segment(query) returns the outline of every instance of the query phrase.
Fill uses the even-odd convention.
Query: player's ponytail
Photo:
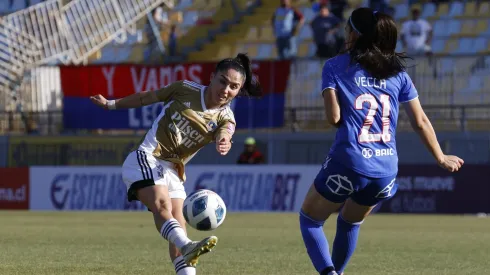
[[[252,69],[252,65],[250,59],[246,54],[240,53],[235,58],[240,64],[244,69],[245,77],[245,81],[241,90],[242,93],[249,96],[254,97],[260,97],[261,95],[261,88],[260,84],[258,80],[253,74]]]
[[[240,95],[248,96],[253,97],[260,97],[262,93],[261,86],[257,78],[253,76],[252,69],[252,65],[249,57],[246,54],[240,53],[234,58],[225,59],[221,61],[217,64],[215,72],[221,71],[225,71],[231,68],[241,73],[245,80],[240,92]]]
[[[398,35],[397,27],[391,16],[380,12],[374,11],[369,8],[359,8],[353,11],[348,21],[351,31],[357,34],[357,38],[351,45],[347,45],[347,51],[350,55],[353,62],[357,62],[374,77],[380,79],[385,79],[397,74],[405,69],[404,60],[407,56],[395,52]]]

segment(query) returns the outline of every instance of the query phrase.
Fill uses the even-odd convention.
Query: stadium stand
[[[485,1],[453,1],[437,4],[427,1],[419,1],[411,7],[420,7],[421,17],[429,21],[433,28],[434,34],[432,41],[433,58],[416,58],[411,74],[419,90],[424,105],[434,107],[434,116],[442,118],[435,122],[439,128],[458,130],[465,124],[469,128],[479,130],[489,129],[488,123],[481,123],[482,118],[490,118],[489,112],[483,108],[477,107],[472,109],[468,106],[490,104],[490,94],[487,88],[490,83],[490,3]],[[229,0],[182,0],[176,2],[175,6],[166,10],[168,14],[168,25],[178,25],[177,45],[179,52],[177,58],[150,58],[155,62],[211,62],[246,51],[255,60],[273,60],[277,58],[274,36],[270,22],[271,17],[279,1]],[[322,106],[320,101],[314,99],[318,90],[321,68],[324,61],[314,58],[315,49],[309,24],[315,16],[309,0],[293,0],[293,5],[301,10],[305,18],[305,24],[298,35],[298,60],[294,62],[286,96],[286,106],[289,113],[285,116],[289,125],[301,121],[301,128],[315,130],[324,129]],[[124,37],[115,36],[97,45],[83,45],[84,49],[80,51],[77,61],[87,64],[129,63],[133,64],[149,62],[145,53],[153,35],[148,29],[148,14],[153,8],[140,15],[137,20],[125,29]],[[47,60],[47,57],[60,57],[53,51],[62,52],[67,48],[60,39],[59,48],[42,46],[44,52],[37,51],[35,43],[31,43],[32,49],[30,55],[21,57],[27,60]],[[394,16],[400,28],[410,15],[410,7],[402,0],[393,0],[389,3],[394,9]],[[34,9],[25,9],[25,1],[17,1],[11,6],[0,0],[0,14],[20,14]],[[159,38],[165,46],[169,42],[169,28],[160,28]],[[363,3],[359,0],[350,0],[348,8],[343,11],[346,19],[351,11]],[[66,3],[78,1],[52,1],[30,0],[29,4]],[[41,33],[30,32],[25,39],[35,39],[43,41]],[[11,66],[12,72],[6,74],[14,76],[22,73],[19,66]],[[53,64],[62,63],[67,60],[50,59]],[[449,107],[456,105],[467,107],[455,110]],[[397,49],[402,50],[400,42]]]
[[[157,0],[150,2],[134,2],[130,0],[118,2],[112,1],[89,2],[82,0],[65,1],[61,0],[40,1],[28,2],[35,5],[26,8],[25,1],[13,1],[10,6],[3,5],[5,14],[0,21],[0,29],[2,33],[0,37],[0,97],[1,127],[12,127],[6,125],[10,119],[8,112],[16,112],[26,120],[24,112],[45,111],[48,105],[40,106],[34,103],[41,101],[36,97],[43,94],[30,91],[33,85],[40,91],[44,86],[37,83],[35,69],[41,65],[54,64],[79,64],[86,61],[96,52],[112,41],[118,41],[123,42],[127,40],[127,34],[132,32],[137,21],[157,6],[169,2],[165,0]]]

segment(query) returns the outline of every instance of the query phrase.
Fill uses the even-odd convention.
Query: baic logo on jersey
[[[189,121],[179,113],[175,112],[171,117],[173,123],[169,124],[170,130],[174,132],[177,136],[177,143],[182,144],[188,148],[190,148],[198,143],[202,143],[205,139],[200,133],[191,126]]]
[[[389,156],[393,156],[395,153],[394,149],[393,148],[385,149],[377,149],[373,151],[373,150],[369,148],[365,148],[363,149],[362,150],[362,156],[367,159],[371,158],[373,155],[377,157]]]

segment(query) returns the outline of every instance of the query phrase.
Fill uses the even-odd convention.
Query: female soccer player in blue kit
[[[331,275],[342,274],[356,247],[360,225],[378,203],[391,198],[397,191],[396,177],[398,169],[398,161],[395,136],[398,117],[399,102],[403,104],[412,126],[442,168],[454,172],[462,166],[463,160],[455,156],[446,155],[442,152],[431,124],[420,104],[417,91],[405,70],[402,60],[404,56],[395,52],[398,34],[396,24],[390,16],[367,8],[360,8],[353,11],[346,26],[347,40],[347,53],[336,56],[325,63],[322,74],[322,90],[328,123],[338,128],[335,141],[319,173],[304,200],[300,214],[300,224],[302,236],[309,256],[315,268],[320,274]],[[323,224],[330,215],[342,207],[337,220],[337,228],[331,256],[329,250],[329,245],[323,231]]]

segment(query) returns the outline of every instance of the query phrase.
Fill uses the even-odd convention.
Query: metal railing
[[[0,135],[9,133],[41,135],[72,134],[93,134],[110,133],[131,135],[142,133],[138,130],[114,130],[108,131],[98,130],[90,131],[81,129],[79,130],[67,130],[63,129],[63,115],[62,111],[44,111],[42,112],[0,112]],[[490,131],[490,104],[486,105],[428,105],[424,107],[424,110],[431,121],[436,131],[451,131],[455,132],[482,131]],[[285,108],[284,121],[284,127],[281,129],[269,129],[269,131],[290,131],[294,132],[311,131],[329,131],[334,130],[326,123],[324,107],[311,107],[303,106],[301,107],[289,107]],[[400,110],[398,122],[398,131],[413,131],[404,110]],[[302,117],[311,117],[308,120],[300,119]],[[248,129],[248,131],[256,129]]]
[[[490,56],[472,56],[470,57],[446,57],[429,59],[419,58],[415,60],[418,66],[410,66],[408,70],[417,87],[422,104],[437,129],[456,131],[490,131],[489,123],[490,117]],[[24,101],[28,103],[23,110],[28,113],[21,115],[14,107],[0,114],[0,133],[13,132],[26,132],[26,117],[32,117],[32,121],[39,125],[40,133],[64,133],[62,121],[62,94],[61,90],[59,68],[55,67],[41,67],[31,71],[30,82],[25,85]],[[284,115],[284,123],[282,129],[299,131],[324,130],[326,126],[321,96],[321,75],[322,67],[325,61],[316,59],[301,59],[291,63],[285,92]],[[409,128],[403,111],[400,111],[400,129],[404,130]],[[268,90],[280,92],[280,81],[270,81]],[[286,77],[271,70],[269,74],[271,79],[278,79]],[[274,116],[274,112],[266,112],[265,116]]]
[[[9,104],[22,104],[18,94],[24,81],[24,73],[33,68],[59,60],[65,64],[72,63],[78,64],[84,62],[93,54],[113,40],[120,42],[126,41],[126,32],[135,32],[135,23],[156,7],[162,4],[173,7],[173,0],[73,0],[64,6],[62,0],[49,0],[3,17],[0,21],[0,87],[1,97],[0,110],[5,110]]]
[[[423,108],[436,131],[460,131],[464,132],[471,131],[490,131],[490,104],[485,105],[428,105]],[[325,109],[322,107],[288,107],[285,112],[285,128],[289,129],[294,132],[303,131],[316,131],[335,130],[327,124],[325,116]],[[398,131],[411,131],[412,129],[405,111],[401,109],[399,114],[398,125]],[[306,121],[299,118],[304,116],[313,118]]]

